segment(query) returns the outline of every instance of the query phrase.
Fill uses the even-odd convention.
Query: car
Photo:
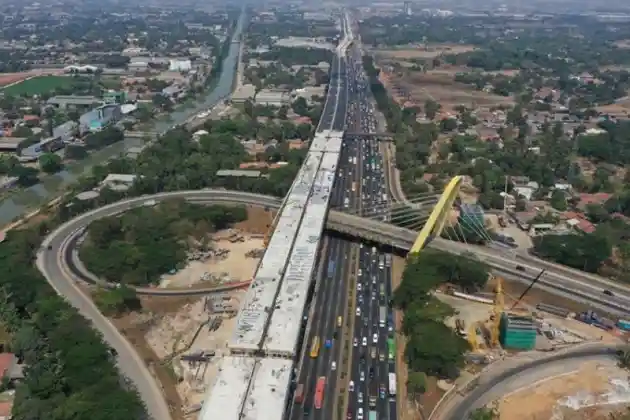
[[[365,375],[364,371],[360,371],[360,381],[363,381],[361,382],[365,381]]]
[[[352,392],[354,391],[354,381],[350,381],[349,384],[349,391]]]
[[[384,358],[384,354],[383,352],[379,352],[379,361],[382,362],[384,361],[385,357]]]
[[[325,347],[327,348],[331,348],[332,346],[332,340],[330,339],[326,339],[325,342]]]
[[[366,316],[365,318],[364,316],[363,321],[364,326],[367,326],[368,325],[368,321]]]
[[[352,418],[352,414],[350,410],[348,410],[347,413],[346,420],[352,420],[353,416]]]
[[[358,341],[356,337],[353,339],[353,346],[356,347],[358,346]]]
[[[368,338],[364,337],[362,339],[362,346],[365,346],[363,347],[367,346],[367,339]]]
[[[364,402],[364,397],[362,392],[360,392],[358,394],[357,401],[360,405],[361,404]]]
[[[371,358],[374,359],[376,358],[376,348],[375,346],[371,348]]]
[[[363,408],[358,408],[356,415],[356,420],[363,420]]]
[[[357,291],[361,291],[362,289],[362,285],[361,283],[357,283]]]
[[[525,267],[524,267],[521,265],[516,265],[516,270],[521,271],[526,271]]]
[[[332,361],[331,366],[331,371],[336,371],[337,366],[335,361]]]
[[[374,344],[378,343],[378,334],[374,333],[372,339],[373,343],[376,343]]]
[[[603,294],[610,296],[614,296],[613,292],[607,289],[605,289],[604,291],[603,289]]]
[[[375,285],[376,283],[376,276],[373,276],[372,279],[372,284]]]
[[[358,299],[359,303],[363,303],[364,299],[363,300],[363,295],[358,295]]]
[[[372,367],[370,367],[369,372],[369,376],[371,380],[374,376],[374,368]]]

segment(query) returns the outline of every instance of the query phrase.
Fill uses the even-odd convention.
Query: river
[[[144,145],[144,139],[126,138],[125,140],[93,153],[85,160],[69,166],[67,169],[54,175],[43,177],[42,182],[30,187],[14,193],[0,202],[0,226],[4,225],[21,216],[27,212],[61,195],[66,187],[76,181],[79,176],[87,171],[93,166],[123,153],[131,148]],[[157,119],[142,131],[164,132],[174,125],[184,123],[190,116],[213,107],[231,93],[237,69],[237,63],[239,55],[240,43],[234,41],[239,39],[245,22],[246,12],[242,11],[234,31],[228,54],[223,61],[222,71],[214,88],[203,97],[189,106],[183,107],[171,113],[168,118]]]

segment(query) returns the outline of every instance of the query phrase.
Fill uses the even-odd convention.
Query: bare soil
[[[382,49],[374,51],[375,54],[382,57],[405,60],[418,58],[423,59],[429,59],[444,55],[459,54],[473,51],[477,48],[471,45],[449,44],[430,44],[405,47],[398,49]]]
[[[588,362],[581,366],[577,372],[572,372],[535,384],[530,387],[504,397],[498,404],[501,420],[564,419],[582,420],[607,419],[610,412],[619,408],[620,404],[628,404],[630,396],[627,391],[622,390],[624,386],[628,387],[628,373],[616,366],[613,360],[606,363]]]
[[[488,108],[503,105],[514,105],[514,99],[497,95],[477,90],[470,86],[455,82],[454,78],[456,73],[462,69],[456,71],[450,70],[439,69],[426,72],[428,73],[416,72],[412,72],[397,82],[403,90],[406,90],[412,99],[412,101],[422,105],[429,99],[433,100],[441,104],[444,112],[454,112],[454,108],[459,105],[463,105],[469,108],[473,108],[484,107]]]

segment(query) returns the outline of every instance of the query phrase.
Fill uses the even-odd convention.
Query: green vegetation
[[[0,246],[0,295],[4,303],[0,308],[0,320],[12,336],[9,348],[26,364],[25,379],[17,385],[12,417],[17,420],[38,419],[64,420],[70,418],[99,420],[143,418],[144,408],[136,392],[124,384],[116,369],[110,351],[88,321],[56,294],[34,266],[33,258],[47,227],[43,226],[25,231],[11,231],[6,239]]]
[[[247,218],[247,210],[241,207],[205,206],[190,204],[183,201],[172,201],[152,207],[144,207],[130,211],[122,215],[98,220],[89,225],[87,238],[80,251],[81,259],[89,270],[96,275],[111,282],[134,285],[158,284],[160,275],[185,265],[187,251],[198,246],[193,244],[206,243],[209,234],[228,227]],[[125,297],[103,296],[102,302],[109,306],[118,307]]]
[[[3,88],[2,91],[5,95],[20,96],[27,96],[40,95],[52,92],[59,89],[65,89],[72,85],[73,79],[72,77],[62,76],[37,76],[8,87]]]
[[[119,285],[120,287],[108,290],[109,289],[99,289],[93,296],[94,301],[101,312],[107,315],[119,315],[131,311],[141,309],[141,303],[134,289],[126,286],[127,285]]]
[[[473,411],[469,416],[467,420],[499,420],[499,412],[494,408],[483,407]]]
[[[445,317],[453,315],[452,309],[431,296],[431,291],[445,282],[455,284],[466,290],[476,290],[484,286],[488,279],[489,273],[488,268],[482,263],[465,256],[456,256],[428,249],[417,255],[409,256],[400,287],[394,292],[394,305],[404,312],[402,332],[408,339],[405,351],[405,357],[410,370],[409,381],[410,392],[421,392],[426,386],[426,379],[421,373],[442,378],[456,378],[464,360],[463,355],[469,348],[467,341],[460,337],[443,323]]]
[[[41,170],[46,173],[50,174],[58,172],[63,168],[63,164],[62,160],[60,156],[54,153],[46,153],[39,157],[39,162]]]

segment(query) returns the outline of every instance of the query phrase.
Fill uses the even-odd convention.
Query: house
[[[539,189],[539,185],[536,181],[531,181],[524,184],[520,184],[513,183],[513,190],[516,194],[518,199],[518,196],[522,196],[524,198],[529,202],[532,198],[533,194]]]
[[[100,183],[101,187],[107,187],[113,190],[120,191],[125,191],[131,187],[138,176],[134,174],[110,174]]]
[[[192,65],[191,60],[170,60],[169,63],[169,71],[186,72],[190,71],[192,69]]]
[[[12,353],[0,353],[0,378],[6,378],[12,381],[19,380],[24,378],[23,365],[20,365],[16,356]]]
[[[180,96],[182,92],[182,88],[176,85],[171,85],[166,87],[162,90],[161,94],[167,97],[172,100],[176,99]]]
[[[282,90],[263,89],[255,95],[255,101],[258,106],[259,105],[271,106],[280,107],[289,103],[290,98],[287,92]]]
[[[589,205],[602,205],[606,203],[610,199],[612,195],[604,192],[599,192],[601,193],[596,193],[592,194],[582,193],[578,195],[580,200],[577,207],[583,210]]]

